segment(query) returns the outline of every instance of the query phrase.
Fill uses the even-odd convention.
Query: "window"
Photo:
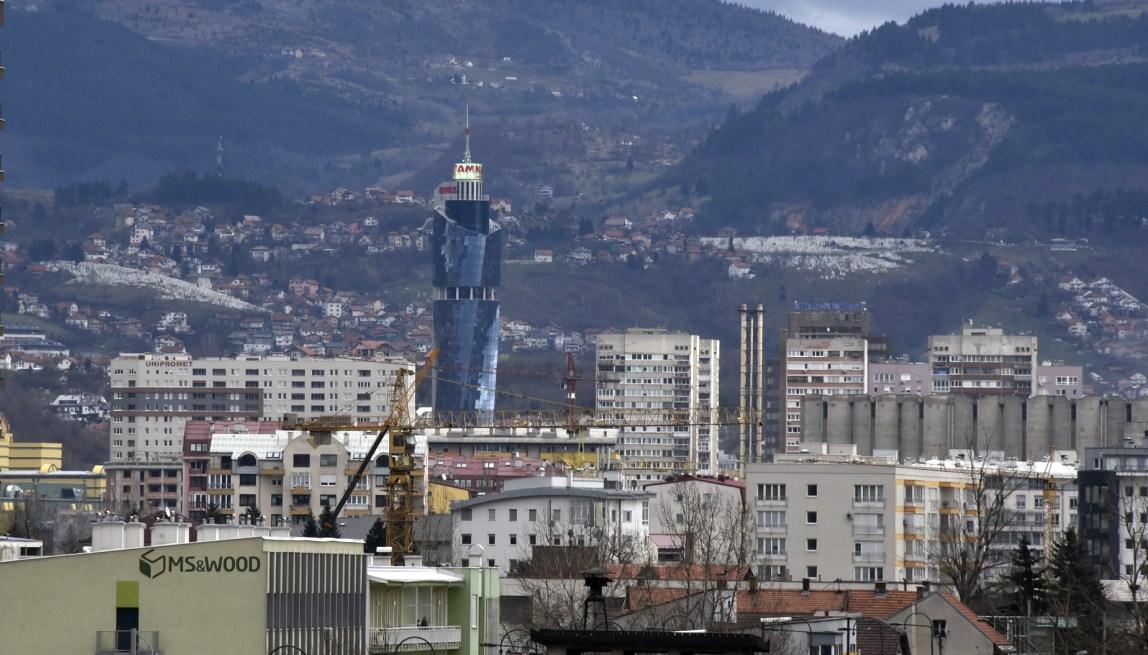
[[[337,466],[337,460],[338,458],[336,454],[320,454],[320,467],[333,467]]]
[[[528,509],[528,520],[531,522],[537,522],[538,518],[537,517],[537,509]]]
[[[884,571],[883,567],[855,567],[855,580],[860,581],[868,582],[884,580]]]
[[[759,511],[757,518],[759,528],[785,528],[785,517],[786,513],[783,511]]]
[[[806,524],[813,525],[817,525],[818,521],[817,511],[807,511]]]
[[[488,545],[496,545],[496,535],[494,534],[488,534],[488,537],[487,541]]]
[[[298,467],[310,467],[310,454],[293,454],[293,466]]]
[[[762,538],[758,540],[758,546],[759,554],[777,556],[785,556],[785,538]]]
[[[758,484],[758,499],[766,501],[786,501],[786,484]]]
[[[492,508],[488,510],[488,521],[495,521],[496,519],[496,509]]]
[[[320,475],[320,487],[335,487],[337,484],[337,475]]]
[[[510,534],[509,537],[509,544],[512,545],[517,545],[517,535],[515,534]]]
[[[808,484],[807,487],[807,494],[806,492],[807,497],[818,497],[818,484]]]
[[[884,502],[883,485],[855,485],[854,503],[883,504]]]
[[[1015,505],[1017,510],[1025,510],[1027,507],[1027,500],[1026,496],[1022,495],[1018,495],[1015,499]]]
[[[511,522],[517,522],[517,509],[512,508],[508,510],[508,520]]]
[[[530,545],[537,545],[537,535],[533,534],[530,534],[528,540]]]
[[[905,504],[920,505],[924,504],[925,498],[925,487],[918,485],[905,485]]]
[[[468,533],[462,533],[461,536],[461,543],[464,545],[470,545],[472,542],[472,535]]]
[[[461,510],[461,517],[460,517],[462,521],[472,521],[472,510],[468,508]]]
[[[496,566],[496,560],[492,558],[488,558],[490,559],[487,559],[487,566],[491,568],[497,567]]]
[[[553,508],[551,512],[551,522],[557,523],[561,521],[561,508]]]
[[[806,578],[816,579],[818,576],[818,566],[806,566]]]
[[[806,539],[806,552],[816,552],[818,549],[818,540],[815,538]]]

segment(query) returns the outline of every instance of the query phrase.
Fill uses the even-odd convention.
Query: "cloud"
[[[851,36],[891,20],[901,22],[926,9],[941,5],[940,0],[741,0],[746,4],[757,8],[771,10],[802,23],[845,36]]]

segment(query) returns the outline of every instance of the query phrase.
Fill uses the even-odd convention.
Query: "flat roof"
[[[652,492],[571,487],[551,487],[539,486],[505,491],[501,493],[475,497],[469,500],[453,503],[451,509],[464,509],[499,501],[523,498],[550,497],[572,497],[605,500],[634,500],[651,498],[655,495]]]

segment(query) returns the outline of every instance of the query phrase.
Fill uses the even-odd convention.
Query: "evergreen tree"
[[[1046,587],[1043,567],[1039,566],[1037,560],[1030,547],[1027,536],[1022,535],[1017,547],[1011,557],[1011,569],[1006,577],[1013,589],[1017,597],[1016,606],[1017,613],[1025,616],[1042,615],[1045,610]]]
[[[247,521],[250,525],[257,525],[263,518],[262,512],[256,506],[250,506],[246,508],[245,514]]]
[[[369,554],[375,554],[378,548],[386,546],[387,542],[386,531],[386,527],[381,517],[376,519],[366,536],[364,546],[365,552]]]
[[[1070,528],[1053,544],[1049,567],[1050,573],[1048,601],[1054,615],[1075,620],[1061,623],[1067,627],[1058,628],[1056,637],[1057,653],[1074,654],[1081,651],[1090,651],[1104,640],[1105,630],[1106,599],[1092,558],[1078,538],[1075,529]]]
[[[339,538],[341,535],[336,518],[330,506],[325,506],[319,518],[319,536],[326,538]]]
[[[303,537],[314,538],[320,536],[320,531],[313,515],[308,515],[302,535]]]

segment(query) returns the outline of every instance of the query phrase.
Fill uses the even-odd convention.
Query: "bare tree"
[[[587,504],[580,507],[575,505],[576,515],[555,521],[549,509],[532,526],[532,543],[519,545],[522,557],[512,568],[511,575],[516,577],[530,601],[531,609],[529,624],[533,626],[573,629],[582,627],[583,608],[587,593],[582,574],[587,570],[617,565],[624,571],[649,562],[650,557],[647,544],[622,531],[615,522],[608,519],[606,504]],[[625,576],[611,582],[604,593],[608,598],[624,595]]]
[[[1027,484],[1028,477],[1018,473],[1016,468],[1010,469],[981,456],[968,458],[964,465],[967,471],[967,483],[961,491],[962,497],[953,500],[959,513],[942,514],[938,541],[931,554],[944,583],[951,585],[962,602],[971,605],[983,596],[988,583],[1000,568],[1009,564],[1009,554],[1005,537],[1008,529],[1016,523],[1018,515],[1006,505],[1017,490]]]
[[[1128,589],[1131,601],[1127,606],[1131,621],[1123,636],[1129,647],[1138,652],[1148,652],[1148,601],[1144,587],[1145,582],[1148,577],[1148,494],[1138,493],[1132,486],[1124,486],[1120,496],[1121,526],[1124,537],[1124,548],[1130,552],[1131,558],[1122,572],[1118,571]]]
[[[689,625],[672,626],[676,628],[710,628],[713,624],[730,622],[734,619],[733,594],[730,582],[736,583],[752,563],[754,530],[752,515],[742,496],[724,495],[707,482],[685,480],[674,483],[667,494],[663,494],[657,508],[663,529],[670,529],[680,544],[682,555],[676,566],[675,582],[682,590],[685,597],[696,599],[695,605],[682,613]]]

